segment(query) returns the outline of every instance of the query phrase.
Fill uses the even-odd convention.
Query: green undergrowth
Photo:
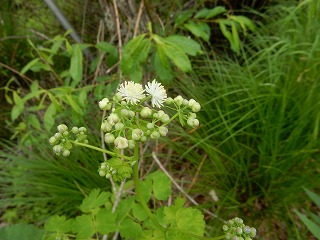
[[[311,0],[309,5],[303,4],[297,7],[281,8],[273,13],[281,15],[280,19],[262,29],[252,37],[243,50],[240,58],[234,59],[220,57],[209,51],[204,58],[194,63],[194,73],[192,77],[179,82],[178,91],[199,101],[204,109],[199,114],[199,120],[202,124],[197,131],[187,134],[177,129],[177,134],[186,140],[170,143],[177,155],[175,162],[184,164],[185,158],[192,162],[194,167],[200,169],[196,178],[197,182],[189,192],[202,196],[203,204],[221,217],[237,215],[252,221],[258,228],[258,234],[266,239],[306,239],[305,230],[296,224],[297,220],[292,211],[292,207],[304,203],[303,186],[311,189],[319,187],[319,170],[320,81],[318,72],[320,61],[320,40],[317,33],[320,23],[315,17],[320,11],[319,3]],[[214,190],[217,195],[218,201],[210,196]],[[195,170],[187,171],[189,175],[195,176]]]

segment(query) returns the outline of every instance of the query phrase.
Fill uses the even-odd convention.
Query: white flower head
[[[159,108],[161,107],[167,98],[166,90],[165,90],[163,85],[162,85],[154,79],[152,82],[147,83],[145,90],[151,97],[151,103],[154,108],[155,106]]]
[[[141,84],[135,83],[132,81],[127,81],[119,85],[118,92],[118,94],[123,98],[121,99],[127,101],[127,102],[135,105],[136,104],[142,99],[145,97],[144,92],[144,90]]]

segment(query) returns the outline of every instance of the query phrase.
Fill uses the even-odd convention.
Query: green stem
[[[165,231],[166,229],[162,226],[160,224],[153,214],[152,213],[150,209],[146,203],[143,198],[143,195],[140,183],[139,172],[138,166],[139,164],[138,159],[139,161],[139,145],[137,144],[134,149],[134,159],[135,163],[133,167],[133,174],[136,191],[137,196],[139,201],[141,205],[144,209],[150,218],[153,222],[160,230]]]
[[[121,158],[126,159],[131,161],[132,159],[132,157],[125,156],[120,154],[114,153],[116,152],[108,151],[108,150],[97,147],[87,144],[74,141],[70,140],[70,142],[76,145],[82,146],[85,147],[98,151],[105,153],[111,156],[116,156]]]

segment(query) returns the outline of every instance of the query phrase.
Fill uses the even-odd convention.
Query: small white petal
[[[128,103],[130,103],[134,105],[138,103],[139,101],[145,97],[144,92],[144,91],[141,84],[135,83],[132,81],[128,81],[121,84],[118,89],[118,93],[121,97],[123,101],[124,100]]]

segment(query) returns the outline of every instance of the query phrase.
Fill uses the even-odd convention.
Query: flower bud
[[[183,99],[182,105],[187,106],[189,102],[187,99]]]
[[[99,173],[100,176],[103,177],[107,174],[106,173],[104,170],[100,170]]]
[[[182,96],[178,95],[178,96],[174,98],[174,102],[175,102],[177,106],[181,106],[183,102],[183,100]]]
[[[57,133],[53,136],[58,140],[62,137],[61,133]]]
[[[118,137],[114,140],[114,144],[116,148],[121,149],[127,148],[128,146],[128,140],[125,138],[118,136],[120,137]]]
[[[105,136],[105,142],[109,144],[112,143],[114,143],[115,139],[114,135],[110,133],[106,133]]]
[[[104,120],[101,125],[101,130],[104,132],[110,132],[112,130],[112,126],[108,121]]]
[[[61,124],[57,126],[57,130],[61,133],[62,133],[68,130],[68,128],[65,124]]]
[[[256,229],[252,227],[251,228],[250,235],[251,237],[255,237],[256,235]]]
[[[62,154],[65,158],[66,157],[70,155],[70,151],[68,150],[64,150]]]
[[[73,127],[71,130],[72,133],[77,134],[79,133],[79,128],[77,127]]]
[[[159,118],[162,123],[168,123],[170,120],[170,118],[168,114],[165,114],[163,115]]]
[[[200,111],[201,107],[199,103],[197,102],[193,104],[192,108],[191,108],[193,112],[197,112]]]
[[[115,128],[116,130],[120,130],[124,128],[124,124],[120,122],[119,122],[115,124]]]
[[[99,102],[99,108],[102,110],[110,110],[111,105],[109,105],[109,101],[110,102],[108,98],[104,98],[100,101]]]
[[[128,113],[128,117],[133,118],[135,116],[135,112],[131,110],[129,110]]]
[[[144,134],[144,132],[140,129],[134,129],[132,132],[132,139],[135,140],[140,140],[141,138]]]
[[[160,126],[158,130],[160,135],[162,136],[166,136],[168,132],[168,128],[161,126],[161,128]]]
[[[150,134],[150,138],[155,139],[159,138],[160,137],[160,133],[156,131],[154,131]]]
[[[145,107],[141,110],[140,115],[145,118],[147,117],[150,117],[152,113],[152,111],[149,107]]]
[[[81,127],[80,126],[79,131],[84,133],[88,131],[87,130],[85,127]]]
[[[121,116],[125,117],[129,115],[129,111],[126,109],[121,109],[120,113],[121,115]]]
[[[120,102],[122,99],[121,95],[119,95],[118,93],[113,96],[113,101],[118,102]]]
[[[230,228],[226,225],[223,225],[223,231],[228,231],[229,229]]]
[[[129,149],[133,149],[135,146],[135,141],[133,140],[128,140],[128,147]]]
[[[173,103],[175,101],[170,97],[168,97],[165,101],[166,104],[169,105]]]
[[[55,145],[53,148],[53,152],[58,155],[60,155],[63,150],[63,147],[60,145]]]
[[[142,136],[140,140],[142,142],[146,142],[147,141],[147,137],[146,136]]]
[[[117,114],[113,113],[112,113],[108,116],[107,121],[112,125],[113,125],[119,121],[119,116]]]
[[[56,143],[57,139],[53,136],[54,137],[50,137],[49,142],[50,145],[54,145]]]
[[[148,123],[147,126],[148,129],[153,129],[154,127],[154,123]]]

